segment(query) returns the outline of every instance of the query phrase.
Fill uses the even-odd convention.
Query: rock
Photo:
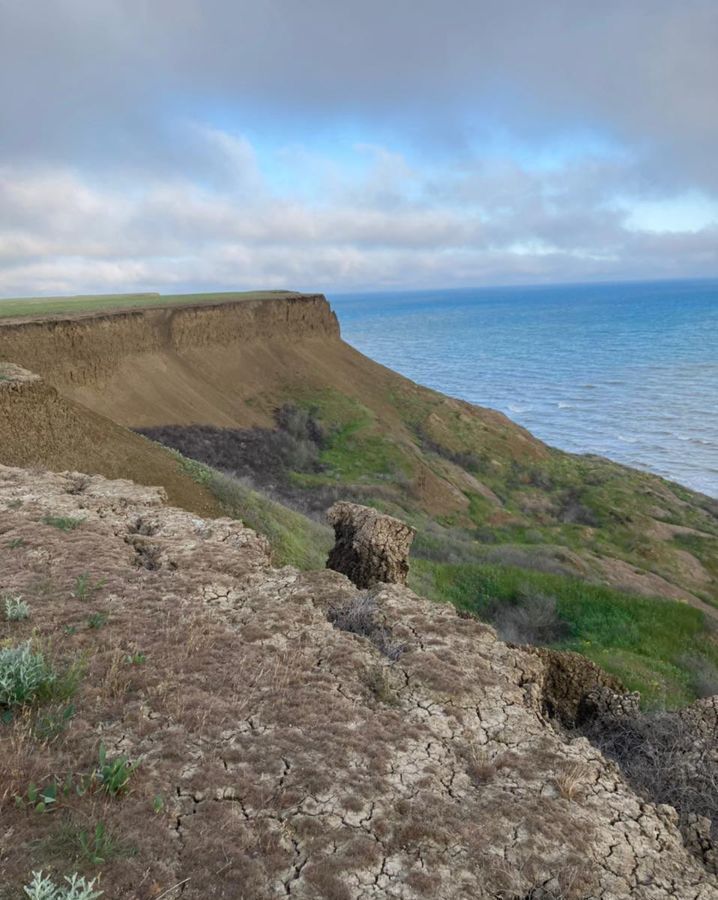
[[[327,567],[346,575],[358,588],[366,588],[378,583],[406,584],[409,569],[408,560],[410,546],[416,533],[415,529],[395,518],[380,513],[373,509],[341,500],[329,509],[327,517],[335,532],[335,544],[328,557]]]

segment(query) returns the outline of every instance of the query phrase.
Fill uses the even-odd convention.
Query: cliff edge
[[[360,591],[336,572],[270,568],[266,541],[233,520],[206,520],[163,504],[164,492],[123,481],[0,467],[2,589],[28,604],[28,617],[0,623],[5,647],[31,643],[54,673],[75,672],[73,696],[11,706],[0,733],[0,898],[15,897],[40,867],[58,880],[70,871],[98,872],[105,898],[157,898],[178,885],[184,898],[407,898],[565,898],[716,900],[717,881],[683,845],[674,809],[643,801],[629,789],[616,768],[585,740],[564,738],[543,716],[543,661],[500,642],[490,627],[394,585]],[[342,612],[361,603],[381,626],[382,643],[341,629]],[[106,771],[120,760],[130,772],[109,791]],[[53,796],[51,815],[32,809],[38,796]]]

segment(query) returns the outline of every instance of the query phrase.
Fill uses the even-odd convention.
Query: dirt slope
[[[396,647],[391,660],[367,638],[333,627],[331,611],[365,596],[337,573],[269,569],[264,541],[235,521],[206,521],[162,505],[158,491],[93,476],[79,490],[73,477],[0,467],[0,586],[30,603],[30,619],[0,623],[0,638],[13,646],[31,638],[57,669],[81,659],[85,668],[67,717],[60,706],[16,713],[0,730],[0,898],[14,898],[40,866],[58,880],[74,871],[99,876],[105,900],[152,900],[180,884],[184,900],[291,897],[303,900],[562,898],[566,900],[716,900],[718,882],[682,844],[673,808],[655,806],[632,793],[619,774],[585,739],[564,739],[542,715],[543,664],[539,658],[499,642],[491,628],[393,585],[373,591],[376,614]],[[95,777],[100,742],[112,761],[121,755],[139,764],[125,790],[110,798]],[[26,798],[33,782],[38,789],[62,784],[53,813],[35,812]],[[44,523],[50,515],[79,523],[68,532]],[[92,591],[77,592],[77,578],[89,574]],[[103,863],[93,857],[99,823],[102,842]]]
[[[218,505],[212,496],[186,474],[178,463],[167,451],[107,418],[63,396],[37,376],[15,366],[0,365],[0,463],[31,468],[48,468],[58,471],[78,471],[102,474],[111,478],[122,477],[131,478],[141,484],[163,486],[171,502],[202,515],[215,515],[219,513]]]

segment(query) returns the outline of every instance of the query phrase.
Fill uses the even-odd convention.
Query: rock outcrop
[[[406,584],[409,568],[409,550],[416,532],[414,528],[393,517],[381,514],[372,508],[344,501],[340,501],[332,506],[326,515],[335,532],[335,544],[328,557],[327,568],[345,574],[358,588],[367,588],[379,583]]]

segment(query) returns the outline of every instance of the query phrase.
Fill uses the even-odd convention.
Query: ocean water
[[[333,295],[329,298],[338,314],[344,339],[367,355],[418,382],[478,404],[500,410],[551,445],[570,451],[597,453],[626,464],[660,474],[718,498],[718,284],[717,280],[448,290]]]

